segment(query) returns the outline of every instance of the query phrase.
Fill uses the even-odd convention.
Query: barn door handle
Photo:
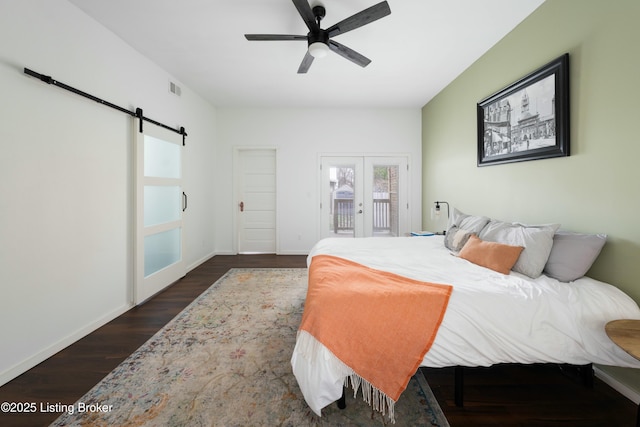
[[[242,213],[244,210],[244,202],[241,201],[239,204],[240,210]]]
[[[183,212],[186,211],[187,207],[188,198],[185,192],[182,192],[183,198],[183,208],[182,210]]]

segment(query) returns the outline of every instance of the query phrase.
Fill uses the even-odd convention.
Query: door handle
[[[242,200],[239,204],[240,210],[242,213],[244,210],[244,203]]]
[[[182,192],[183,198],[183,208],[182,210],[183,212],[186,211],[188,202],[188,198],[185,192]]]
[[[361,209],[357,212],[360,214],[364,213],[363,212],[363,210]]]

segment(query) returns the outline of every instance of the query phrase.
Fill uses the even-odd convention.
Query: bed
[[[412,237],[330,238],[319,241],[310,251],[308,262],[310,269],[315,261],[327,256],[345,260],[375,270],[418,281],[451,286],[452,290],[434,336],[418,365],[428,367],[466,367],[489,366],[502,363],[552,363],[577,365],[596,364],[640,368],[640,363],[609,340],[604,327],[607,322],[616,319],[640,319],[640,309],[632,299],[616,287],[587,277],[570,277],[586,273],[602,247],[591,247],[592,236],[568,233],[570,245],[564,239],[558,225],[528,226],[471,216],[454,211],[446,236]],[[345,384],[350,382],[356,391],[361,387],[364,398],[376,409],[388,413],[393,421],[393,400],[377,389],[312,334],[300,328],[291,360],[293,371],[307,404],[316,414],[321,415],[322,408],[341,398]],[[487,260],[463,258],[465,248],[473,240],[523,248],[513,266],[504,274],[482,265]],[[357,337],[348,337],[349,345],[358,346]],[[322,278],[322,270],[312,273]],[[380,365],[373,368],[383,370],[387,367]],[[580,255],[577,261],[569,258]]]

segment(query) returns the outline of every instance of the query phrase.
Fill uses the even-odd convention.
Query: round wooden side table
[[[608,322],[605,327],[605,330],[608,336],[613,342],[632,356],[640,361],[640,320],[626,319],[621,319]],[[640,408],[639,406],[636,421],[636,427],[640,427]]]

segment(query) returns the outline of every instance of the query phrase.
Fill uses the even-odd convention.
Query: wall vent
[[[181,89],[177,84],[173,82],[169,82],[169,91],[177,96],[181,96]]]

